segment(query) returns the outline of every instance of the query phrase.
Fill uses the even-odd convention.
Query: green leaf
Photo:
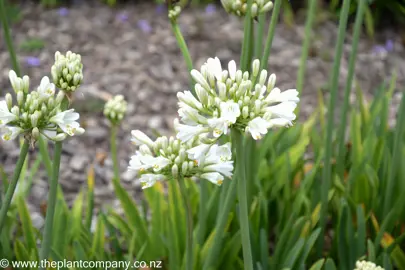
[[[315,263],[313,264],[309,270],[321,270],[324,264],[325,260],[326,259],[321,259],[319,260]]]
[[[105,242],[105,227],[102,219],[98,218],[97,220],[96,227],[93,238],[92,246],[91,250],[94,257],[98,259],[103,259],[104,250]]]
[[[35,235],[34,230],[29,212],[25,203],[25,202],[22,197],[18,197],[17,200],[17,205],[18,211],[22,225],[22,229],[23,231],[24,237],[27,247],[27,253],[29,254],[33,251],[36,257],[36,260],[38,260],[38,252],[37,248]]]

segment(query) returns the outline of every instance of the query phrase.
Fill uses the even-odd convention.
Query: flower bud
[[[251,15],[253,18],[257,17],[258,13],[258,5],[255,3],[253,3],[251,7]]]
[[[271,74],[269,78],[267,87],[267,91],[269,91],[273,90],[274,87],[276,82],[276,76],[273,72],[273,74]]]
[[[255,103],[255,113],[258,114],[260,113],[261,109],[262,102],[260,100],[256,100]]]
[[[189,161],[188,164],[188,168],[191,170],[193,167],[199,165],[194,162],[193,161]]]
[[[7,93],[5,97],[6,103],[9,111],[10,109],[11,111],[12,105],[12,97],[10,93]]]
[[[243,74],[241,70],[239,70],[236,72],[235,79],[237,84],[240,84],[242,80]]]
[[[145,155],[152,155],[152,153],[150,149],[147,145],[144,144],[140,146],[139,149],[140,152]]]
[[[182,165],[182,172],[183,174],[187,174],[188,170],[188,162],[183,162]]]
[[[24,77],[23,75],[22,81],[22,85],[23,91],[24,93],[28,93],[29,89],[29,78],[26,74]]]
[[[226,85],[222,82],[218,82],[217,86],[218,85],[219,98],[222,100],[224,100],[228,97],[226,97],[227,92]]]
[[[242,116],[244,119],[248,118],[249,114],[249,110],[248,106],[244,106],[242,109]]]
[[[58,141],[62,141],[66,139],[67,135],[64,133],[60,133],[56,135],[53,139],[53,140],[57,142]]]
[[[245,80],[245,81],[249,79],[249,72],[247,71],[246,70],[243,74],[243,80]]]
[[[264,85],[267,78],[267,70],[263,69],[260,73],[259,82],[257,82],[261,85]]]
[[[181,160],[179,156],[177,156],[174,161],[175,164],[181,164]]]
[[[187,155],[186,156],[186,152],[185,149],[181,149],[179,152],[178,158],[179,156],[180,161],[184,161],[185,160]]]
[[[38,128],[36,127],[34,127],[32,131],[32,135],[31,133],[33,139],[36,140],[38,140],[40,133]]]
[[[63,91],[59,91],[56,98],[55,103],[56,104],[61,104],[65,96],[65,93]]]
[[[11,110],[10,110],[12,114],[17,115],[15,116],[19,117],[20,111],[19,107],[17,106],[13,106],[15,107],[11,108]]]
[[[172,176],[175,178],[177,178],[179,173],[178,165],[176,164],[175,163],[172,167]]]
[[[203,88],[200,84],[197,83],[195,86],[195,89],[197,96],[202,104],[207,104],[208,100],[208,95],[207,90]]]
[[[22,92],[17,92],[17,102],[19,106],[23,106],[24,102],[24,93]]]
[[[126,113],[127,109],[127,103],[122,95],[117,95],[108,101],[105,105],[104,110],[104,114],[109,121],[114,124],[119,124],[120,122],[123,118]]]
[[[68,92],[74,92],[80,85],[82,81],[83,75],[82,71],[83,67],[81,60],[81,56],[72,52],[68,51],[65,55],[60,54],[60,52],[55,53],[55,62],[51,69],[51,73],[54,84],[63,91]]]
[[[273,7],[273,3],[270,1],[268,2],[260,9],[260,13],[262,13],[269,12]]]
[[[36,129],[38,122],[38,117],[37,113],[33,113],[35,114],[32,114],[30,118],[31,118],[31,123],[32,127],[35,127]]]

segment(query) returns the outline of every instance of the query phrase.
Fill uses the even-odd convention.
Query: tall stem
[[[192,60],[191,58],[187,44],[182,34],[179,26],[175,20],[172,20],[171,23],[172,28],[174,33],[179,47],[182,53],[187,66],[189,73],[193,68]],[[191,91],[195,96],[195,92],[193,86],[192,88],[193,82],[193,80],[190,74],[190,79]]]
[[[0,0],[0,20],[3,27],[4,34],[4,38],[6,42],[7,48],[8,49],[12,64],[13,68],[17,75],[18,76],[20,76],[20,68],[14,48],[12,40],[8,23],[7,19],[8,17],[5,8],[5,0]]]
[[[268,63],[268,61],[270,54],[273,38],[274,38],[275,30],[277,24],[281,6],[282,2],[282,0],[275,0],[275,5],[273,9],[267,37],[265,47],[261,61],[261,69],[267,69]]]
[[[62,142],[56,142],[54,152],[53,175],[50,184],[50,188],[48,196],[46,216],[45,224],[44,235],[41,248],[40,255],[41,260],[48,258],[52,242],[52,235],[53,225],[57,195],[59,175],[60,164],[62,148]]]
[[[55,212],[57,195],[58,189],[58,182],[59,178],[60,164],[62,149],[62,141],[55,143],[54,154],[54,160],[52,168],[52,176],[48,195],[47,208],[45,220],[44,236],[41,245],[40,255],[40,259],[48,259],[49,253],[51,249],[52,241],[52,237],[54,217]],[[61,109],[66,110],[69,106],[69,101],[66,96],[61,103]]]
[[[114,181],[119,181],[120,177],[120,172],[118,159],[117,154],[117,141],[116,143],[118,127],[119,126],[113,125],[111,128],[110,144],[110,148],[112,157],[114,174]]]
[[[251,12],[252,0],[248,0],[247,4],[248,6],[244,21],[244,33],[242,46],[241,59],[241,69],[247,71],[249,66],[249,55],[251,55],[251,50],[253,49],[251,45],[251,39],[253,34],[252,31],[252,21]]]
[[[193,270],[193,227],[192,212],[191,205],[183,175],[178,178],[180,189],[185,207],[186,208],[187,222],[187,229],[186,248],[186,270]]]
[[[236,146],[236,164],[238,187],[239,211],[240,222],[242,242],[244,265],[244,270],[253,270],[253,260],[252,255],[250,238],[249,221],[248,205],[247,196],[246,173],[245,167],[246,163],[244,149],[244,144],[243,135],[240,131],[235,129],[236,130],[232,130],[232,134],[235,138]]]
[[[4,199],[2,202],[0,212],[0,232],[1,232],[5,223],[7,212],[9,207],[17,185],[20,175],[23,166],[29,149],[29,144],[27,140],[25,140],[21,148],[19,156],[11,183],[9,185]]]

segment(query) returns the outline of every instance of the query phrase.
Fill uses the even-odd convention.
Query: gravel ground
[[[24,73],[29,75],[33,85],[37,85],[42,76],[49,74],[54,52],[71,50],[83,56],[85,81],[76,97],[75,106],[81,113],[82,124],[86,127],[86,133],[81,137],[68,139],[64,145],[61,169],[61,184],[70,203],[80,189],[86,187],[86,172],[92,163],[96,168],[96,205],[115,204],[111,183],[112,173],[112,163],[108,154],[108,123],[102,116],[103,100],[110,95],[123,94],[129,102],[129,112],[119,135],[119,155],[123,182],[127,189],[135,192],[139,187],[134,175],[126,170],[128,160],[133,149],[130,145],[130,129],[142,129],[151,135],[154,130],[163,134],[171,134],[172,121],[176,114],[176,92],[188,88],[188,73],[164,11],[152,4],[130,4],[113,9],[94,1],[83,1],[67,9],[57,10],[44,10],[38,6],[26,4],[22,8],[23,20],[13,26],[12,32],[16,43],[20,44],[30,38],[39,38],[45,41],[45,47],[34,53],[18,52]],[[205,10],[188,9],[181,15],[180,24],[190,48],[193,60],[198,68],[208,57],[218,56],[224,64],[233,59],[238,62],[243,32],[240,19],[228,15],[218,8]],[[378,33],[378,38],[383,44],[387,40],[393,40],[384,50],[380,49],[376,52],[376,43],[363,36],[360,44],[355,78],[364,91],[365,98],[370,99],[376,87],[391,76],[396,67],[398,72],[398,90],[405,86],[405,60],[405,52],[398,33],[388,30]],[[307,75],[301,103],[303,119],[316,107],[318,88],[328,94],[327,83],[333,60],[333,49],[337,35],[337,22],[329,20],[318,24],[314,29],[311,55],[307,62]],[[280,23],[277,28],[272,50],[269,71],[277,73],[277,84],[281,89],[294,88],[304,34],[303,20],[298,17],[296,26],[289,27]],[[47,183],[44,171],[40,170],[34,184],[30,204],[35,211],[46,198]],[[12,173],[18,152],[16,142],[0,143],[0,163],[5,164],[6,173]],[[0,88],[5,92],[10,90],[7,74],[10,64],[5,45],[1,41],[0,51]],[[351,38],[349,29],[342,60],[339,95],[343,96],[343,89],[347,74],[348,59],[351,51]],[[393,120],[401,96],[398,91],[394,98],[391,115]],[[42,221],[39,214],[35,222],[40,226]]]

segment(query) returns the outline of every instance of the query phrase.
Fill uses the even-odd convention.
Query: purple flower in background
[[[69,14],[69,10],[65,7],[63,7],[58,10],[58,14],[61,16],[67,16]]]
[[[385,54],[394,50],[394,44],[392,40],[387,40],[385,44],[386,45],[377,45],[373,47],[373,52],[376,54]]]
[[[127,13],[125,12],[119,12],[121,13],[117,14],[116,19],[122,22],[124,22],[128,21],[129,17]]]
[[[385,48],[388,52],[393,51],[394,47],[394,44],[392,40],[387,40],[385,46]]]
[[[213,4],[208,4],[205,9],[205,12],[208,14],[212,14],[216,12],[216,6]]]
[[[156,13],[161,14],[165,13],[166,11],[166,6],[164,4],[160,4],[156,6]]]
[[[147,20],[139,20],[137,24],[140,29],[145,33],[150,33],[152,30],[152,28],[150,24]]]
[[[37,67],[40,66],[40,59],[36,57],[30,56],[29,56],[25,58],[25,62],[27,66],[33,67]]]

